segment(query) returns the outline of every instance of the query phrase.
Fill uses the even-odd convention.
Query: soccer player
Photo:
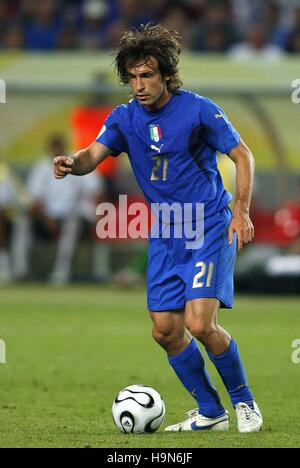
[[[161,26],[152,24],[122,33],[115,59],[116,69],[121,82],[131,87],[133,98],[129,103],[115,108],[106,121],[96,141],[73,157],[55,157],[55,177],[62,180],[67,174],[82,175],[90,172],[109,155],[117,156],[123,152],[128,153],[134,174],[149,203],[186,204],[204,204],[204,243],[197,248],[186,248],[186,238],[150,237],[147,286],[148,294],[148,306],[153,324],[153,337],[167,352],[168,360],[183,385],[197,401],[198,408],[189,412],[186,420],[168,427],[166,431],[201,430],[227,430],[229,426],[228,413],[224,408],[206,370],[203,357],[196,340],[202,343],[224,382],[237,416],[239,432],[258,432],[262,425],[262,417],[248,384],[236,342],[217,322],[218,308],[231,308],[233,303],[233,277],[236,252],[253,239],[254,230],[249,214],[254,168],[253,156],[222,110],[209,99],[181,89],[182,84],[178,69],[180,49],[180,38],[176,32],[170,32]],[[236,195],[233,214],[227,206],[232,197],[224,188],[217,166],[217,152],[227,154],[237,166]]]

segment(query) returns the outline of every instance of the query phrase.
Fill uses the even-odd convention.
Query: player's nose
[[[137,82],[137,91],[140,92],[144,90],[144,83],[142,79],[138,79]]]

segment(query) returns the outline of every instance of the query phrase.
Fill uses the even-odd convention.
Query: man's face
[[[158,63],[155,58],[150,58],[145,62],[141,62],[128,69],[129,77],[129,83],[132,89],[135,99],[139,100],[140,103],[147,108],[152,109],[157,109],[163,106],[167,102],[170,97],[167,87],[167,79],[163,79],[159,70]]]

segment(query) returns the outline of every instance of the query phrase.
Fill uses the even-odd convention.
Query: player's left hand
[[[237,236],[238,247],[238,251],[241,251],[243,249],[244,245],[252,241],[254,236],[254,227],[250,218],[248,214],[239,212],[235,213],[229,227],[229,240],[230,246],[233,242],[235,232]]]

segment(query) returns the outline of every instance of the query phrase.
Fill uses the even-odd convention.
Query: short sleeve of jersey
[[[239,134],[232,125],[228,119],[224,111],[212,101],[205,98],[200,113],[200,117],[203,130],[207,143],[217,151],[223,154],[227,154],[240,143],[241,138]]]
[[[96,140],[96,141],[101,143],[107,147],[112,151],[112,156],[117,156],[121,153],[127,151],[126,146],[127,148],[126,142],[120,130],[118,120],[118,108],[115,108],[105,121],[103,126]]]

